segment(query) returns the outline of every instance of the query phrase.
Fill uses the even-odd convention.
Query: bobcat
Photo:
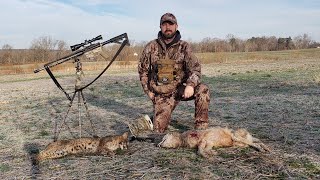
[[[116,150],[120,149],[122,150],[128,148],[128,132],[126,132],[121,135],[109,136],[98,138],[100,137],[92,138],[82,138],[66,140],[59,140],[55,142],[50,143],[47,147],[36,156],[36,163],[47,159],[51,159],[60,158],[69,155],[114,155]]]
[[[191,148],[198,148],[198,153],[204,157],[208,158],[212,155],[216,155],[218,153],[211,148],[216,147],[232,147],[230,146],[246,147],[250,146],[259,151],[270,151],[268,147],[262,143],[259,139],[252,137],[248,131],[244,129],[239,129],[233,132],[233,131],[227,128],[215,127],[205,130],[191,130],[181,133],[176,132],[170,133],[165,135],[162,140],[158,145],[159,147],[170,148],[186,147]]]

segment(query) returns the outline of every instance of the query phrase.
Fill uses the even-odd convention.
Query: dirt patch
[[[64,95],[48,77],[45,73],[25,75],[0,76],[1,87],[0,104],[0,177],[4,179],[120,179],[265,179],[271,178],[276,179],[318,179],[320,175],[320,85],[318,80],[320,69],[320,59],[310,59],[301,61],[261,61],[226,64],[206,64],[203,68],[203,82],[209,85],[211,92],[211,102],[209,116],[211,125],[227,126],[231,128],[243,127],[249,130],[255,136],[259,138],[274,151],[269,154],[262,154],[251,149],[227,148],[218,150],[219,154],[212,160],[205,159],[196,154],[196,150],[186,149],[161,149],[156,147],[156,143],[135,141],[131,143],[128,151],[123,154],[112,157],[91,156],[77,157],[71,157],[55,160],[45,161],[37,168],[31,166],[28,154],[32,151],[44,148],[53,138],[55,122],[61,123],[65,116],[70,103]],[[126,123],[130,122],[144,114],[152,115],[152,104],[143,93],[136,70],[132,69],[125,73],[117,72],[107,73],[99,80],[83,91],[88,105],[90,117],[96,129],[99,136],[118,134],[128,130]],[[181,102],[173,113],[171,126],[181,130],[192,129],[194,109],[193,102]],[[76,98],[66,119],[68,125],[77,137],[79,130],[78,107]],[[82,136],[88,136],[92,133],[89,121],[85,115],[85,108],[81,105]],[[74,83],[74,78],[72,74],[58,76],[62,84],[71,93]],[[69,132],[64,126],[61,130],[59,138],[72,138]],[[94,73],[88,73],[86,77],[88,82],[94,77]]]

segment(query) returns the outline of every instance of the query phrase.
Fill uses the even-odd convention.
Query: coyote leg
[[[216,151],[212,149],[212,146],[208,146],[210,145],[204,140],[202,140],[199,145],[198,148],[198,153],[204,157],[209,158],[214,155],[217,155],[217,152]]]

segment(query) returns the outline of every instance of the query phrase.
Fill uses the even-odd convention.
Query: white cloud
[[[126,29],[126,27],[123,22],[128,22],[129,26],[132,21],[132,18],[125,17],[113,14],[100,16],[88,13],[76,7],[67,5],[60,3],[53,3],[49,1],[11,1],[0,6],[6,11],[1,10],[0,14],[1,20],[6,25],[1,28],[0,44],[8,43],[13,45],[13,47],[22,48],[26,48],[31,44],[25,44],[32,41],[32,40],[41,36],[51,36],[57,39],[64,40],[71,44],[89,38],[93,37],[100,33],[111,35],[115,35],[123,33]],[[10,13],[10,18],[6,15]],[[13,10],[17,13],[12,13]]]
[[[278,36],[295,36],[303,33],[307,33],[316,40],[320,42],[320,25],[318,21],[320,14],[318,1],[304,1],[303,8],[301,4],[295,5],[292,1],[280,0],[282,1],[271,0],[267,2],[263,2],[250,0],[239,1],[233,0],[209,0],[187,1],[177,0],[173,1],[169,0],[156,1],[140,0],[120,0],[116,1],[106,0],[74,0],[69,3],[65,3],[61,0],[57,1],[41,0],[12,0],[10,1],[0,1],[0,20],[2,24],[0,30],[0,47],[5,44],[9,44],[16,48],[28,48],[33,39],[43,36],[50,36],[55,39],[64,40],[70,45],[81,42],[101,34],[106,39],[127,32],[130,38],[136,41],[148,41],[156,37],[159,27],[159,20],[161,15],[166,12],[172,12],[177,16],[180,30],[184,39],[190,39],[199,41],[207,37],[212,37],[224,38],[228,34],[233,34],[240,38],[247,38],[264,35],[269,36],[273,35]]]

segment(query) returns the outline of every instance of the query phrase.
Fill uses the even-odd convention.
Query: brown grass
[[[19,74],[28,74],[32,73],[36,69],[42,68],[44,64],[37,63],[35,64],[15,65],[6,65],[0,66],[0,75]],[[98,61],[100,62],[82,62],[84,70],[87,71],[91,71],[102,70],[106,67],[109,62],[110,61],[104,62]],[[114,61],[110,67],[110,69],[129,69],[136,68],[137,66],[137,62],[135,61]],[[67,62],[50,68],[53,71],[58,72],[56,71],[63,72],[74,72],[75,70],[75,64],[71,62]]]
[[[320,58],[320,49],[303,49],[301,50],[273,51],[246,52],[228,52],[206,53],[197,53],[196,56],[198,57],[202,64],[219,63],[237,63],[241,62],[244,63],[248,61],[252,62],[257,61],[262,61],[267,62],[274,61],[293,60],[312,59],[316,58]],[[0,75],[15,74],[25,74],[32,73],[35,69],[42,68],[44,63],[37,63],[35,64],[13,65],[4,65],[0,66]],[[82,61],[84,69],[87,71],[101,70],[105,68],[109,61],[102,61],[90,62]],[[138,63],[136,59],[131,61],[115,61],[109,69],[117,69],[130,68],[128,69],[136,68]],[[72,61],[68,61],[68,62],[52,67],[53,71],[67,72],[74,71],[75,65]]]
[[[273,61],[294,60],[309,59],[320,58],[320,50],[318,49],[304,49],[302,50],[297,50],[275,51],[270,51],[248,52],[229,52],[207,53],[199,53],[198,52],[197,57],[202,60],[200,61],[205,64],[212,63],[230,63],[239,61],[243,62],[244,61]]]
[[[209,114],[211,126],[218,125],[233,128],[246,128],[256,137],[272,148],[273,153],[268,154],[259,153],[251,149],[225,148],[216,150],[220,153],[210,161],[197,155],[195,150],[185,149],[161,149],[155,146],[158,143],[133,141],[130,145],[128,151],[123,154],[112,157],[91,156],[77,157],[71,157],[43,162],[37,167],[32,167],[29,160],[29,154],[45,147],[53,139],[53,126],[55,121],[59,122],[65,117],[69,102],[63,94],[48,77],[46,73],[0,76],[1,89],[0,106],[0,178],[5,179],[156,179],[319,179],[320,173],[320,121],[320,86],[318,79],[320,68],[320,62],[318,57],[312,58],[301,59],[280,59],[276,61],[235,61],[239,63],[211,63],[203,66],[203,81],[210,86],[211,94],[211,101]],[[110,69],[97,81],[84,91],[90,114],[99,136],[118,134],[128,130],[126,123],[146,114],[152,115],[152,105],[142,91],[136,68],[124,69]],[[173,113],[171,125],[181,130],[193,129],[193,102],[181,102]],[[76,136],[78,131],[78,109],[76,99],[66,120]],[[74,71],[57,73],[59,82],[71,92],[74,87]],[[81,106],[81,118],[83,125],[83,135],[89,136],[90,129],[88,119],[84,116],[85,108]],[[60,138],[71,138],[69,131],[64,127],[61,132]],[[94,78],[98,72],[85,72],[85,81]]]

